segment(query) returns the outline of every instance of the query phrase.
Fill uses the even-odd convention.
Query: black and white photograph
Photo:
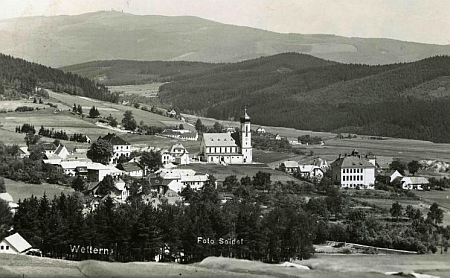
[[[0,0],[0,277],[11,278],[123,278],[127,277],[308,278],[386,278],[391,277],[450,278],[450,1],[446,0],[16,0]]]

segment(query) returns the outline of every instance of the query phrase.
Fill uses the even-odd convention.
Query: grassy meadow
[[[108,86],[111,92],[117,92],[121,94],[122,95],[135,95],[149,97],[157,97],[159,89],[159,87],[166,83],[162,83],[156,82],[155,83],[136,85],[132,85],[112,86]]]
[[[18,202],[18,200],[22,200],[31,197],[32,195],[40,198],[45,194],[51,199],[55,195],[59,195],[62,193],[66,194],[70,194],[74,192],[73,188],[50,184],[45,183],[41,184],[30,184],[19,181],[15,181],[5,178],[4,178],[6,190],[13,198],[14,202]]]

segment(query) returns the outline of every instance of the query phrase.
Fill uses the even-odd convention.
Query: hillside
[[[335,64],[300,54],[284,54],[235,64],[228,64],[207,73],[177,79],[160,87],[160,96],[163,102],[179,107],[183,112],[202,115],[218,119],[236,119],[244,105],[249,109],[254,124],[289,127],[305,130],[343,132],[424,140],[439,142],[450,142],[450,57],[434,57],[411,63],[380,66],[354,65]]]
[[[414,61],[437,55],[450,55],[450,45],[434,45],[400,41],[388,39],[376,39],[351,38],[329,35],[283,34],[252,28],[223,24],[195,17],[182,16],[172,17],[150,15],[141,16],[117,12],[98,12],[72,16],[28,17],[0,20],[0,52],[47,65],[57,67],[92,61],[118,59],[175,61],[179,60],[211,62],[234,62],[287,52],[295,52],[308,54],[324,59],[346,63],[383,64]]]
[[[9,56],[0,53],[0,99],[5,100],[19,99],[25,96],[30,96],[36,93],[35,88],[45,88],[53,90],[57,92],[65,92],[73,95],[88,96],[92,98],[114,102],[118,101],[118,96],[109,92],[105,86],[97,83],[87,78],[76,74],[63,72],[63,70],[55,69]]]

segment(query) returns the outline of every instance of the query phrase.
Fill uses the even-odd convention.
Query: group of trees
[[[94,106],[90,109],[89,113],[89,117],[94,118],[96,118],[100,116],[100,113],[98,109]]]
[[[15,129],[15,132],[18,133],[30,133],[35,134],[36,132],[34,125],[33,125],[26,123],[21,126],[17,126]]]
[[[322,143],[322,138],[318,136],[303,135],[298,137],[298,142],[302,144],[320,144],[321,141]]]
[[[29,150],[30,154],[29,157],[21,158],[18,156],[19,152],[19,147],[16,145],[9,146],[0,141],[0,176],[19,181],[35,184],[39,184],[45,181],[45,182],[59,184],[69,184],[70,178],[64,175],[56,166],[49,164],[42,164],[42,154],[44,150],[41,143],[30,145]]]
[[[72,110],[73,113],[77,113],[77,114],[81,115],[83,114],[83,110],[81,105],[77,105],[74,103]]]
[[[7,55],[0,54],[0,63],[2,66],[0,69],[0,94],[6,92],[5,88],[16,91],[20,93],[29,95],[33,93],[37,87],[46,88],[58,92],[63,92],[75,95],[86,96],[91,98],[113,102],[118,102],[120,96],[115,93],[111,93],[105,85],[97,83],[90,79],[71,73],[30,62]]]
[[[389,166],[389,169],[392,170],[397,170],[400,174],[405,175],[405,170],[408,170],[409,173],[413,175],[414,175],[418,172],[421,167],[421,165],[418,161],[414,160],[406,164],[402,162],[399,160],[393,160]]]
[[[47,129],[43,127],[45,126],[41,126],[40,131],[39,129],[38,135],[51,138],[62,140],[69,140],[69,137],[66,132],[62,130],[58,131],[56,131],[52,129]]]
[[[128,110],[124,112],[124,117],[122,120],[122,126],[127,130],[129,130],[133,131],[136,129],[137,125],[137,123],[133,116],[132,111]]]
[[[70,136],[69,140],[72,141],[83,143],[88,142],[88,139],[86,135],[79,133],[75,133],[71,136]]]

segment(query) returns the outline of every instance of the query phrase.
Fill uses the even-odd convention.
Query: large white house
[[[233,164],[252,163],[251,129],[250,118],[245,109],[244,116],[240,118],[241,126],[241,133],[204,133],[201,143],[199,156],[203,159],[201,160],[211,163],[220,163]]]
[[[340,184],[344,188],[358,188],[374,189],[375,179],[375,166],[364,157],[359,155],[357,151],[353,151],[351,155],[347,155],[341,156],[337,159],[331,164],[332,176],[332,181]]]
[[[121,138],[119,137],[114,133],[108,133],[107,135],[101,138],[101,139],[106,141],[110,143],[112,145],[113,149],[113,155],[110,159],[110,164],[112,164],[116,165],[118,161],[121,156],[129,157],[131,153],[131,145],[127,142]]]

